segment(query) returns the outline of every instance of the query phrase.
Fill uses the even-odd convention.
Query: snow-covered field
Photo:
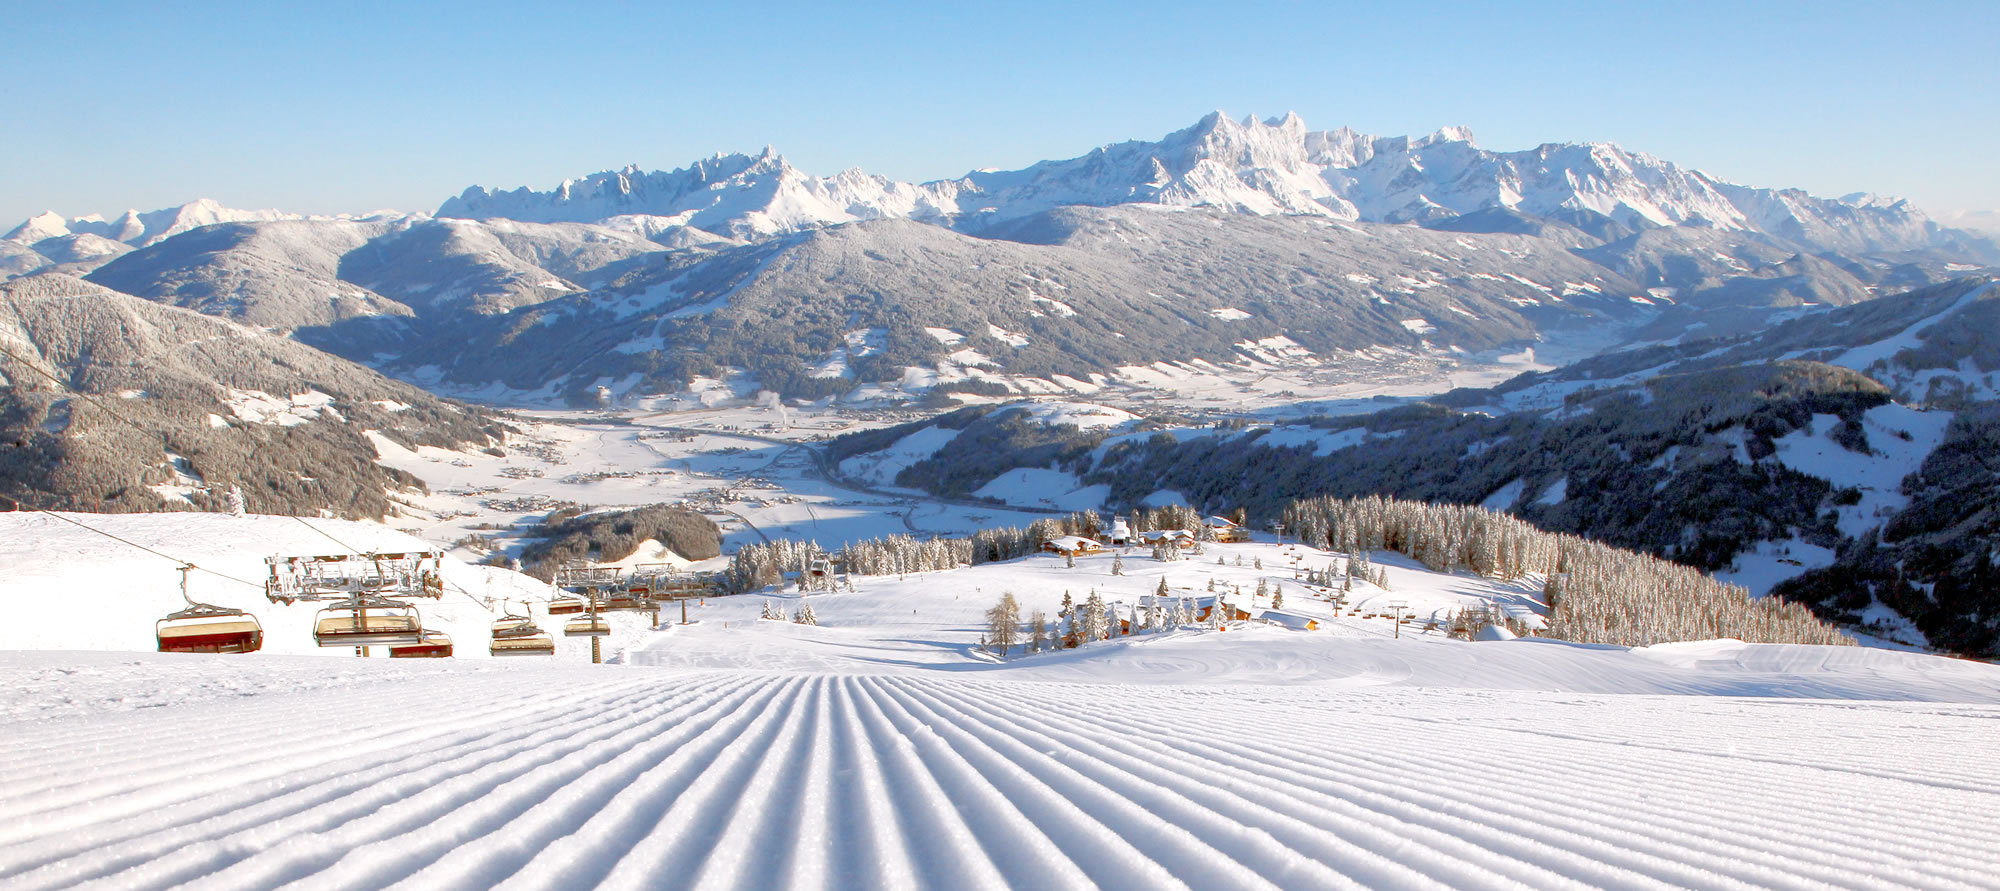
[[[1203,556],[1162,564],[1142,554],[1082,557],[1073,568],[1054,555],[906,577],[855,578],[854,590],[810,595],[820,626],[756,620],[765,600],[795,611],[798,593],[708,599],[691,623],[613,638],[616,665],[590,666],[572,658],[422,662],[302,654],[301,629],[273,628],[267,652],[237,656],[162,656],[117,637],[89,645],[19,620],[38,598],[63,600],[75,625],[140,625],[176,599],[171,561],[138,553],[126,567],[100,535],[35,527],[36,548],[0,551],[0,578],[13,580],[96,537],[104,546],[0,591],[14,617],[0,657],[0,886],[15,887],[950,887],[1988,887],[2000,868],[2000,762],[1991,728],[2000,717],[2000,667],[1885,650],[1691,643],[1632,650],[1531,640],[1468,643],[1366,614],[1400,599],[1422,618],[1488,602],[1532,620],[1536,586],[1437,574],[1380,553],[1390,590],[1358,585],[1347,616],[1292,578],[1291,563],[1323,568],[1335,555],[1268,542],[1210,546]],[[1129,606],[1165,580],[1176,595],[1242,587],[1245,609],[1258,579],[1282,592],[1285,610],[1319,618],[1315,632],[1250,622],[1219,632],[1185,628],[1002,660],[977,650],[981,612],[1009,590],[1029,613],[1094,589]],[[83,520],[231,574],[315,533],[290,520],[183,515]],[[361,524],[326,524],[342,540],[363,535]],[[484,649],[476,629],[459,646]]]

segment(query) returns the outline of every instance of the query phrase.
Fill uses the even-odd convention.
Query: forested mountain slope
[[[93,511],[223,508],[232,487],[240,487],[250,511],[378,518],[390,510],[387,493],[422,481],[379,465],[365,433],[373,431],[405,445],[486,446],[504,430],[478,411],[454,404],[286,338],[190,311],[160,305],[63,276],[41,275],[0,283],[0,369],[6,386],[0,389],[0,495],[23,506]]]

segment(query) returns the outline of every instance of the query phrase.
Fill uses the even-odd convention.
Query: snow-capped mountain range
[[[1479,148],[1465,128],[1446,128],[1422,138],[1368,136],[1346,128],[1312,132],[1298,115],[1237,122],[1217,111],[1157,141],[1129,141],[1015,171],[977,171],[955,179],[913,185],[851,169],[827,178],[804,174],[767,147],[760,155],[719,155],[678,171],[645,173],[634,167],[565,181],[552,191],[470,189],[440,206],[438,216],[552,222],[644,218],[659,226],[690,225],[719,234],[748,237],[861,220],[903,218],[976,226],[1069,205],[1105,206],[1132,203],[1214,207],[1254,214],[1300,214],[1376,222],[1429,222],[1497,207],[1618,232],[1674,225],[1749,231],[1841,249],[1890,250],[1927,246],[1938,227],[1908,202],[1858,194],[1837,199],[1738,185],[1609,143],[1549,144],[1525,151],[1497,152]]]
[[[1906,202],[1861,195],[1832,199],[1740,185],[1608,144],[1552,144],[1521,152],[1489,152],[1458,127],[1417,139],[1310,130],[1298,116],[1235,121],[1218,112],[1156,141],[1123,141],[1074,158],[926,183],[899,182],[853,169],[827,178],[801,172],[770,148],[657,173],[630,167],[566,181],[552,191],[468,189],[430,214],[387,212],[349,218],[235,210],[207,201],[109,220],[41,214],[0,236],[0,278],[62,272],[134,296],[288,333],[381,368],[432,369],[473,390],[505,380],[507,391],[585,393],[602,377],[650,394],[764,363],[765,385],[794,395],[904,380],[910,367],[946,378],[935,328],[978,340],[981,322],[1007,333],[965,355],[995,373],[1075,376],[1192,357],[1228,362],[1277,338],[1327,362],[1368,347],[1480,351],[1543,339],[1553,325],[1589,324],[1603,343],[1754,330],[1777,314],[1852,303],[1973,273],[2000,262],[2000,244],[1981,234],[1940,227]],[[850,363],[846,336],[881,328],[892,347],[868,363]],[[520,362],[518,338],[532,318],[546,362]],[[784,343],[737,336],[794,317]],[[724,361],[717,345],[740,340],[745,359]],[[525,379],[549,368],[569,369],[565,379]]]

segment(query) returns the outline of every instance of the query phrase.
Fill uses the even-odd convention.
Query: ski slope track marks
[[[170,708],[99,708],[38,720],[9,719],[0,765],[0,885],[10,888],[544,888],[1087,887],[1136,888],[1991,887],[2000,859],[2000,759],[1990,758],[2000,705],[1587,694],[1508,690],[1079,684],[989,678],[490,666],[358,668],[317,689],[275,688]],[[11,682],[44,665],[11,656],[0,667]],[[114,657],[72,654],[77,671]]]

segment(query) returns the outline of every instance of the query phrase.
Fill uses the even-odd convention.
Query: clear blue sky
[[[71,215],[154,209],[208,196],[233,206],[325,213],[379,209],[428,210],[469,185],[548,188],[562,179],[634,163],[649,169],[676,168],[708,154],[775,146],[804,171],[826,175],[851,166],[899,179],[923,180],[1082,154],[1098,144],[1164,135],[1213,109],[1265,117],[1296,109],[1315,130],[1347,125],[1378,135],[1419,134],[1462,123],[1488,148],[1511,150],[1557,141],[1615,141],[1734,181],[1837,195],[1860,189],[1910,197],[1931,213],[2000,206],[2000,78],[1991,56],[2000,34],[2000,3],[1585,3],[1524,6],[1307,2],[962,4],[710,3],[289,4],[41,3],[12,5],[0,105],[0,229],[45,208]]]

